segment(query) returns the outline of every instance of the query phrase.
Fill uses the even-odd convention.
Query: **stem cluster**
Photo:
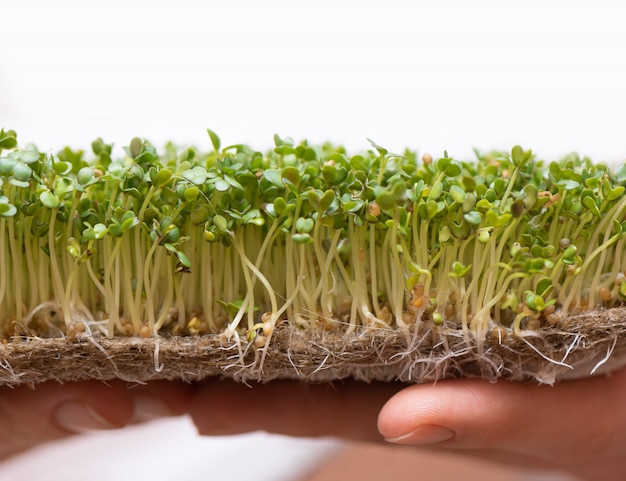
[[[134,137],[121,158],[111,158],[112,146],[99,139],[92,143],[92,158],[67,148],[57,154],[43,153],[31,146],[18,148],[15,132],[1,130],[0,141],[0,329],[7,338],[23,330],[40,336],[95,331],[109,336],[219,333],[244,336],[262,346],[278,321],[287,320],[298,327],[355,330],[358,326],[402,328],[417,323],[462,330],[480,340],[490,333],[524,335],[537,328],[560,323],[574,310],[613,306],[626,300],[626,194],[626,166],[616,170],[574,155],[547,164],[517,145],[509,152],[477,153],[477,161],[461,162],[446,155],[436,160],[407,151],[398,156],[373,143],[373,150],[349,156],[343,148],[330,145],[312,146],[275,136],[275,148],[265,154],[240,144],[221,148],[219,137],[209,130],[213,151],[178,150],[169,144],[161,154],[147,141]]]

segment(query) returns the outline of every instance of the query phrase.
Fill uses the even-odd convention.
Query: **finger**
[[[411,386],[392,397],[381,411],[378,422],[381,434],[390,441],[402,444],[428,444],[439,443],[445,446],[478,449],[494,449],[533,456],[539,459],[557,459],[573,462],[583,458],[609,458],[619,455],[626,435],[626,411],[622,408],[626,400],[626,371],[622,371],[609,378],[601,377],[571,382],[564,382],[554,387],[502,382],[495,384],[478,381],[447,381],[432,385]]]
[[[177,416],[186,414],[189,408],[189,403],[194,389],[190,384],[181,382],[169,381],[152,381],[146,384],[129,386],[129,392],[133,399],[135,406],[135,412],[133,418],[133,422],[142,422],[163,417]]]
[[[190,404],[190,414],[200,433],[206,435],[233,434],[261,430],[273,433],[307,437],[332,436],[360,440],[382,440],[376,426],[378,412],[389,397],[400,389],[401,385],[378,383],[369,384],[354,382],[315,385],[299,382],[275,381],[250,387],[227,380],[213,380],[208,382],[195,395]]]
[[[133,416],[133,401],[124,384],[116,382],[107,384],[95,381],[85,381],[73,383],[59,384],[51,382],[41,384],[33,388],[26,386],[0,389],[0,457],[4,457],[44,442],[64,437],[81,431],[100,429],[114,429],[126,425]]]

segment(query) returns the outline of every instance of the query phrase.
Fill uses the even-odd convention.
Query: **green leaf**
[[[177,250],[176,252],[176,256],[177,256],[180,263],[182,265],[188,269],[192,268],[191,267],[191,263],[187,256],[181,251]]]
[[[185,170],[181,173],[182,177],[196,185],[200,185],[204,184],[207,179],[207,172],[205,168],[201,166],[194,166],[193,168]]]
[[[198,197],[200,192],[198,188],[194,186],[192,186],[184,189],[183,194],[184,199],[188,202],[192,202],[196,200]]]
[[[54,162],[53,167],[54,172],[58,175],[65,175],[72,171],[72,164],[64,161],[59,160]]]
[[[0,157],[0,174],[7,175],[12,173],[17,163],[17,159],[11,155],[6,157]]]
[[[281,174],[281,181],[286,184],[288,182],[292,184],[297,187],[300,182],[300,174],[297,168],[293,166],[288,166],[283,168]]]
[[[51,209],[58,208],[60,204],[59,198],[50,191],[46,190],[41,193],[39,197],[40,200],[44,206]]]
[[[457,261],[456,261],[451,264],[452,269],[452,272],[449,272],[448,275],[450,277],[459,278],[463,277],[471,270],[472,266],[473,265],[468,265],[466,266],[461,263]]]
[[[460,165],[457,161],[452,161],[445,170],[445,175],[449,177],[455,177],[461,174],[462,170]]]
[[[466,193],[464,189],[456,185],[452,185],[450,188],[449,193],[452,198],[454,202],[460,203],[462,204],[465,200]]]
[[[387,155],[388,151],[388,150],[381,146],[377,144],[372,140],[368,138],[367,139],[367,140],[371,145],[378,152],[380,156],[384,156]]]
[[[130,155],[132,158],[136,158],[139,156],[143,149],[143,143],[142,139],[138,137],[133,137],[135,138],[132,138],[130,143],[129,150]]]
[[[473,225],[479,225],[482,221],[482,216],[479,212],[475,211],[471,211],[463,215],[463,218],[469,223]]]
[[[580,187],[580,183],[575,180],[570,179],[566,179],[556,184],[558,185],[564,190],[568,191],[571,190],[575,190],[579,188]]]
[[[582,199],[582,204],[590,211],[594,214],[594,215],[599,217],[601,214],[597,205],[593,197],[591,196],[587,196]]]
[[[218,230],[218,231],[222,233],[226,233],[228,230],[228,223],[226,219],[221,215],[218,214],[213,217],[213,223]]]
[[[383,191],[378,194],[376,198],[376,202],[382,210],[390,210],[396,205],[396,201],[393,195],[388,191]]]
[[[8,202],[0,202],[0,216],[4,217],[6,218],[15,216],[17,212],[17,208],[13,205],[9,203]]]
[[[272,169],[268,169],[263,172],[263,177],[273,185],[277,187],[284,188],[284,185],[282,181],[282,174],[280,170]]]
[[[154,181],[154,185],[157,187],[162,187],[166,185],[171,179],[172,177],[172,173],[169,169],[165,168],[164,168],[160,170],[159,170],[156,175]]]
[[[529,292],[526,297],[526,303],[529,308],[534,311],[539,312],[546,308],[546,304],[542,296],[531,292]]]
[[[617,186],[612,189],[608,179],[604,178],[603,185],[602,189],[604,197],[609,201],[613,201],[619,198],[623,195],[625,190],[624,186]]]
[[[523,165],[524,161],[524,152],[523,148],[519,145],[514,145],[511,151],[511,157],[513,162],[517,167],[521,167]]]
[[[31,164],[40,160],[41,156],[38,152],[25,150],[26,151],[21,151],[19,154],[19,160],[24,163],[27,164]]]
[[[300,244],[304,244],[311,243],[313,242],[313,238],[307,233],[296,233],[291,236],[291,238],[295,243]]]
[[[219,137],[215,132],[210,129],[207,128],[207,132],[210,138],[214,151],[214,152],[218,153],[220,148],[221,142]]]
[[[452,238],[452,234],[450,229],[449,226],[445,225],[440,229],[439,233],[439,237],[438,235],[439,242],[443,244],[447,242]]]
[[[309,233],[313,230],[314,224],[314,223],[313,219],[301,217],[297,219],[296,224],[296,230],[300,233]]]
[[[329,189],[330,190],[325,191],[319,202],[319,209],[323,212],[324,212],[329,209],[335,199],[335,194],[333,190]]]
[[[31,178],[32,170],[28,165],[21,163],[17,163],[14,167],[13,174],[15,179],[21,182],[27,182]]]
[[[214,184],[215,188],[218,192],[223,192],[227,191],[230,187],[230,185],[226,180],[222,179],[217,179]]]
[[[78,171],[76,178],[77,183],[83,187],[89,185],[98,179],[95,178],[94,167],[83,167]]]
[[[494,228],[490,227],[488,228],[482,228],[477,231],[477,239],[480,243],[484,244],[488,242],[490,238],[490,235]]]
[[[548,295],[551,291],[553,287],[553,283],[551,279],[548,277],[544,277],[537,283],[536,292],[536,293],[540,295],[540,296],[544,296]]]
[[[7,150],[15,148],[17,145],[16,133],[12,130],[4,131],[3,128],[0,132],[0,149],[7,149]]]

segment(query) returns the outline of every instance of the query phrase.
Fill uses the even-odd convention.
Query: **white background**
[[[42,150],[55,150],[66,144],[85,149],[98,136],[121,147],[137,134],[160,146],[167,140],[211,147],[204,128],[216,130],[225,144],[245,142],[262,149],[271,146],[273,133],[318,142],[330,139],[357,150],[368,148],[367,137],[395,152],[409,147],[439,155],[446,149],[456,158],[470,158],[473,149],[510,148],[515,142],[532,149],[541,157],[553,158],[575,150],[598,161],[621,162],[626,158],[626,11],[621,2],[605,0],[587,1],[337,1],[148,1],[118,0],[68,1],[4,0],[0,5],[0,127],[17,129],[21,142],[32,141]],[[183,479],[203,479],[202,470],[225,444],[198,438],[186,424],[164,423],[163,445],[180,442],[191,451],[207,449],[207,459],[198,458],[197,471]],[[115,438],[102,438],[102,443],[113,443],[123,454],[134,433],[123,432]],[[314,443],[292,459],[325,455],[328,444]],[[268,439],[262,443],[286,442],[298,452],[298,442]],[[171,479],[164,470],[149,479]],[[128,466],[144,464],[127,458]],[[240,470],[233,470],[228,478],[234,480]],[[157,425],[147,429],[152,438]],[[38,472],[31,467],[29,480]],[[241,479],[252,475],[244,470]]]
[[[318,141],[332,139],[355,149],[367,149],[366,136],[396,152],[408,146],[437,154],[446,149],[458,157],[471,157],[471,148],[508,148],[516,142],[549,158],[576,150],[602,160],[622,160],[626,155],[623,138],[626,121],[626,34],[622,1],[401,1],[352,1],[330,0],[302,1],[155,1],[111,0],[69,1],[3,0],[0,24],[0,124],[17,129],[23,141],[34,141],[41,149],[57,148],[67,143],[84,148],[97,136],[124,146],[134,134],[147,137],[157,144],[167,139],[210,146],[204,128],[209,127],[221,134],[225,143],[248,142],[259,148],[271,145],[273,133]]]

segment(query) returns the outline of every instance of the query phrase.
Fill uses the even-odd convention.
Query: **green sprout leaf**
[[[221,144],[219,136],[213,131],[212,130],[207,128],[207,132],[210,138],[215,153],[219,152],[220,146]]]
[[[58,208],[60,205],[60,201],[58,197],[51,192],[45,189],[39,196],[40,200],[45,207],[52,209]]]
[[[371,145],[381,156],[385,156],[388,154],[388,150],[381,146],[377,144],[372,140],[368,138],[367,140]]]
[[[4,196],[0,196],[0,216],[7,218],[7,217],[11,217],[15,216],[17,212],[17,208],[9,202],[8,198]]]
[[[482,216],[479,212],[475,211],[471,211],[463,215],[463,218],[469,223],[473,225],[479,225],[482,221]]]
[[[473,265],[468,265],[466,266],[461,263],[457,261],[456,261],[452,263],[452,272],[448,272],[448,276],[456,278],[460,278],[465,276],[471,269]]]

